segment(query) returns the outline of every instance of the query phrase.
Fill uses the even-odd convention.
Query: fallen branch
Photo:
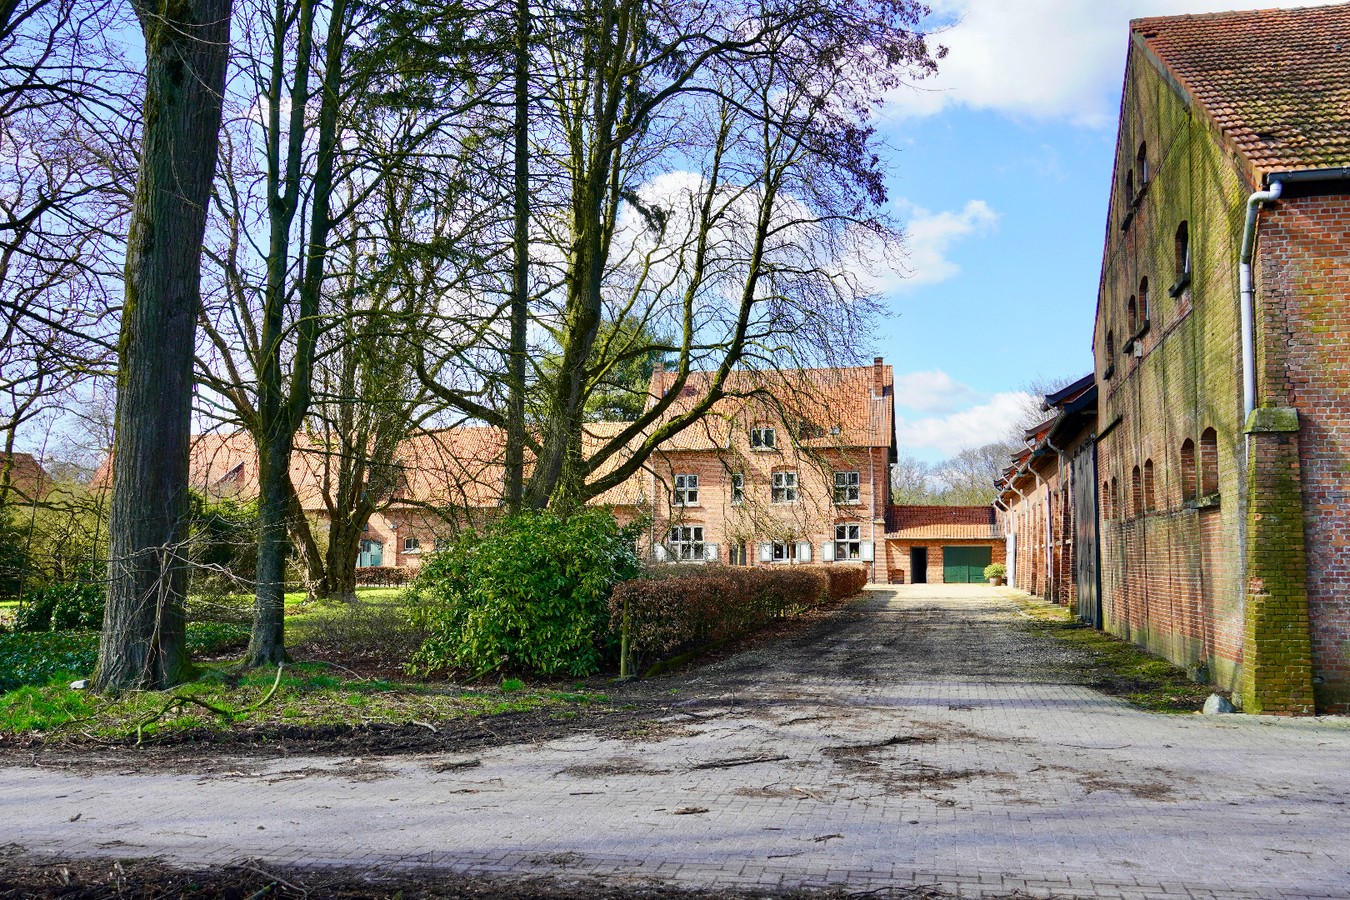
[[[785,760],[789,758],[785,755],[763,756],[757,756],[737,757],[710,761],[697,764],[691,767],[694,770],[719,769],[737,767],[747,765]]]
[[[180,712],[190,704],[199,706],[232,721],[240,715],[257,710],[267,703],[275,696],[283,672],[284,664],[279,664],[277,674],[271,689],[259,702],[239,712],[223,707],[219,707],[193,696],[187,695],[176,695],[170,698],[158,712],[136,724],[138,747],[143,741],[144,728],[157,722],[171,710]]]

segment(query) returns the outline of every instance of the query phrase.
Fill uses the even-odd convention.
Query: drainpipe
[[[1276,180],[1267,191],[1256,191],[1248,197],[1239,269],[1243,377],[1244,423],[1254,410],[1256,399],[1256,367],[1254,337],[1254,291],[1252,283],[1252,262],[1255,234],[1260,205],[1264,202],[1277,200],[1282,194],[1282,183]]]

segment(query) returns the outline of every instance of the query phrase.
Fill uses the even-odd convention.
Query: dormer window
[[[752,449],[763,450],[771,450],[776,448],[776,428],[769,426],[757,426],[751,430],[750,437],[750,445]]]
[[[672,506],[694,506],[699,505],[699,476],[695,474],[681,474],[675,476]]]

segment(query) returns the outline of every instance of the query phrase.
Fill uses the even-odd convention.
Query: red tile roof
[[[44,499],[50,491],[54,483],[52,478],[32,455],[28,453],[17,452],[7,455],[0,451],[0,478],[3,478],[7,468],[11,493],[7,502],[22,503]]]
[[[755,421],[778,419],[780,412],[813,426],[816,436],[798,440],[802,446],[816,448],[888,447],[893,443],[894,429],[893,369],[888,365],[855,367],[798,369],[777,372],[733,371],[723,387],[728,396],[714,404],[711,417],[685,430],[661,447],[665,450],[713,450],[727,447],[732,429],[746,432]],[[707,390],[714,373],[692,372],[667,417],[693,405]],[[652,382],[653,398],[664,396],[676,379],[676,372],[668,371],[654,374]],[[881,384],[880,396],[875,391],[878,373]],[[775,397],[775,402],[760,397]]]
[[[1004,536],[997,523],[993,506],[966,507],[954,506],[889,506],[886,511],[886,539],[960,539],[1001,540]]]
[[[1256,176],[1271,172],[1350,165],[1350,5],[1135,19],[1131,23],[1132,33],[1206,112],[1248,162]]]

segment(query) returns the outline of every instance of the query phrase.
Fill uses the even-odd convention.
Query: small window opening
[[[848,504],[860,502],[860,472],[834,472],[833,496],[835,504]]]
[[[1128,322],[1128,329],[1131,336],[1138,330],[1138,309],[1137,298],[1132,295],[1129,299],[1127,308]]]
[[[1184,500],[1191,500],[1195,498],[1196,494],[1197,481],[1195,443],[1188,437],[1182,444],[1180,452],[1182,496]]]
[[[1201,435],[1200,446],[1200,490],[1202,495],[1210,495],[1219,492],[1218,459],[1217,436],[1215,429],[1211,427],[1206,429]]]
[[[743,503],[745,494],[744,491],[745,477],[743,473],[733,473],[731,476],[731,502],[735,504]]]
[[[1114,475],[1111,480],[1110,499],[1111,519],[1120,519],[1119,485],[1118,480]]]
[[[1146,147],[1146,143],[1141,143],[1138,149],[1136,160],[1136,170],[1138,174],[1138,187],[1141,191],[1149,180],[1148,165]]]
[[[1150,312],[1148,294],[1149,283],[1147,276],[1141,280],[1139,292],[1139,311],[1141,319],[1141,324],[1146,323],[1150,321]]]
[[[1132,204],[1135,193],[1134,171],[1130,170],[1126,175],[1124,192],[1126,205]]]
[[[1110,494],[1109,481],[1103,481],[1101,488],[1100,501],[1101,515],[1108,520],[1112,518],[1110,504]]]
[[[1106,354],[1108,361],[1113,360],[1115,353],[1114,335],[1112,331],[1108,331],[1106,338]]]
[[[1190,271],[1190,251],[1188,227],[1188,223],[1183,221],[1179,226],[1176,233],[1174,242],[1175,260],[1175,275],[1179,278]]]
[[[1133,516],[1141,516],[1144,510],[1143,485],[1141,467],[1137,465],[1132,468],[1131,491],[1131,508]]]
[[[773,503],[792,503],[797,501],[797,473],[793,471],[779,471],[772,474],[771,499]]]
[[[1150,459],[1144,462],[1143,473],[1144,512],[1154,512],[1157,508],[1155,490],[1154,462]]]
[[[775,427],[762,426],[752,429],[750,444],[753,449],[774,449],[776,446],[776,431]]]

